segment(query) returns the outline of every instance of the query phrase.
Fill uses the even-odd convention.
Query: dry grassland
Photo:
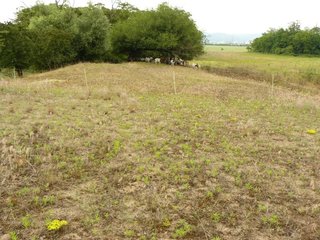
[[[320,238],[320,96],[316,94],[310,95],[261,82],[223,77],[188,68],[139,63],[115,64],[80,64],[45,73],[32,75],[20,80],[0,80],[0,239],[197,239],[216,240],[251,239],[312,240]],[[54,220],[67,220],[67,225],[56,226],[49,230]],[[175,75],[176,95],[174,91],[173,71]]]

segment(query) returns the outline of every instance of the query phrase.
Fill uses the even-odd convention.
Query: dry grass
[[[272,92],[271,84],[223,77],[187,68],[131,63],[117,65],[105,64],[79,64],[54,71],[30,76],[22,80],[0,81],[0,207],[0,236],[8,233],[21,239],[225,239],[320,239],[320,156],[320,122],[319,95],[309,95],[275,86]],[[53,219],[66,220],[69,224],[56,231],[49,231],[45,224]],[[173,70],[176,77],[176,95],[173,86]],[[307,134],[308,129],[318,130],[317,134]],[[84,75],[84,68],[87,75],[87,84]]]

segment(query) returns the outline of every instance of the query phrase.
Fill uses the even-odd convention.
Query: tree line
[[[320,27],[315,27],[311,29],[306,29],[302,30],[298,22],[293,22],[288,28],[272,29],[265,33],[260,37],[255,39],[248,48],[250,51],[264,53],[280,54],[295,55],[320,55]]]
[[[17,12],[15,21],[0,24],[0,68],[14,68],[21,77],[24,69],[41,70],[55,69],[66,65],[84,61],[97,62],[118,62],[138,59],[144,57],[161,57],[166,58],[177,57],[189,60],[199,55],[203,52],[204,35],[197,27],[190,14],[184,10],[170,7],[167,3],[160,4],[155,10],[140,10],[128,3],[119,2],[115,8],[108,9],[102,4],[90,4],[85,7],[74,8],[66,4],[58,4],[58,0],[55,4],[38,4],[29,8],[25,8]]]

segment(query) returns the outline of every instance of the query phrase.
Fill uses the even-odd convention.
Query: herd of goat
[[[201,67],[200,66],[198,63],[189,63],[189,62],[184,60],[180,58],[160,58],[146,57],[144,58],[140,58],[139,61],[143,62],[159,64],[161,63],[168,64],[173,66],[176,65],[181,66],[185,66],[195,68],[197,69]]]

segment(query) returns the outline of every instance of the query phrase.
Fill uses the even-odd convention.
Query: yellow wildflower
[[[68,223],[66,220],[60,220],[54,219],[56,220],[53,220],[47,223],[47,229],[51,231],[55,231],[60,229],[62,227],[69,224]]]
[[[306,131],[308,132],[306,133],[311,134],[316,134],[317,131],[313,129],[310,129]]]

